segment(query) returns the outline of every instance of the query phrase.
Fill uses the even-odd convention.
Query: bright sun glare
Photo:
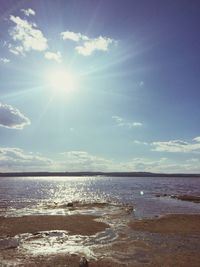
[[[45,83],[57,94],[67,93],[68,92],[75,89],[76,85],[76,80],[75,75],[71,72],[63,68],[59,68],[61,69],[56,69],[48,71],[47,72],[45,76]]]

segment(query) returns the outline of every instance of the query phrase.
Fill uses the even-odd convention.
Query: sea
[[[200,213],[200,204],[171,198],[172,195],[189,195],[200,196],[200,178],[188,177],[135,177],[109,177],[105,176],[67,177],[50,177],[0,177],[0,216],[18,216],[34,214],[63,214],[63,209],[51,209],[53,203],[60,205],[75,202],[94,203],[98,202],[120,203],[127,205],[133,206],[134,210],[133,215],[137,218],[143,218],[152,217],[164,214],[173,213],[183,213],[187,214],[196,213]]]

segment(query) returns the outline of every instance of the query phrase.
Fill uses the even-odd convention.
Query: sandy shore
[[[145,267],[169,267],[173,266],[180,267],[200,267],[200,257],[199,253],[200,249],[200,215],[178,215],[173,214],[151,219],[136,220],[132,217],[128,217],[127,224],[120,228],[117,239],[113,242],[102,245],[96,246],[97,255],[97,259],[89,259],[89,267]],[[30,233],[34,234],[40,231],[60,230],[69,231],[69,234],[86,235],[90,236],[103,231],[109,227],[106,223],[95,221],[98,217],[87,215],[72,215],[70,216],[45,215],[41,216],[33,216],[15,217],[6,218],[0,217],[0,236],[13,236],[24,233]],[[72,254],[65,253],[61,253],[46,255],[38,255],[36,256],[24,254],[17,249],[0,250],[0,260],[6,264],[0,266],[22,266],[33,267],[37,266],[46,267],[61,266],[78,267],[79,261],[81,255],[76,253]],[[117,219],[119,222],[124,219],[124,214],[120,213]]]
[[[6,217],[0,217],[0,236],[14,236],[18,234],[27,233],[35,233],[41,231],[62,230],[67,231],[71,234],[84,235],[93,235],[104,230],[109,226],[104,223],[95,221],[97,217],[88,215],[80,215],[64,216],[50,215],[46,216],[42,215],[43,216],[34,216],[12,217],[4,218]]]
[[[194,215],[172,214],[170,215],[162,216],[158,218],[148,219],[145,220],[133,221],[129,224],[132,229],[138,231],[146,231],[154,233],[164,233],[185,234],[200,234],[200,215]]]

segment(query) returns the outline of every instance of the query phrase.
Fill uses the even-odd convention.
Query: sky
[[[200,2],[196,0],[139,0],[1,0],[0,11],[0,172],[41,171],[137,171],[175,173],[200,173],[200,52]]]

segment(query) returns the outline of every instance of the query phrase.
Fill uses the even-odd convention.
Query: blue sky
[[[42,0],[26,1],[2,0],[0,9],[0,171],[136,171],[200,173],[200,109],[199,105],[200,93],[200,55],[199,51],[200,43],[199,27],[200,23],[200,1],[178,1],[90,0],[58,1]]]

